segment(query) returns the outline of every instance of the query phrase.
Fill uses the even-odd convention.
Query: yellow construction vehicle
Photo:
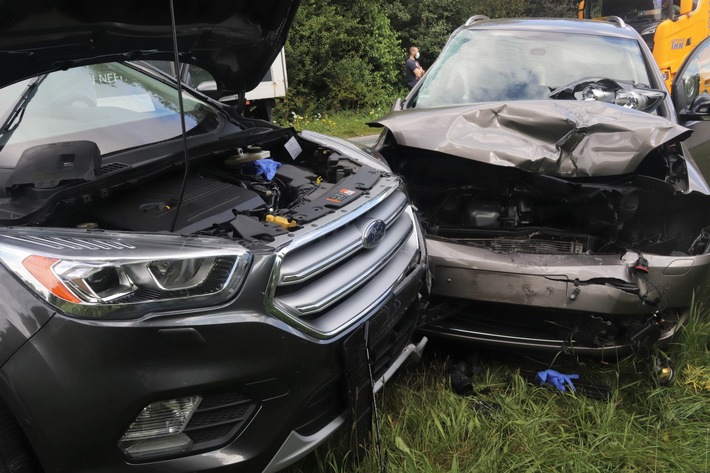
[[[656,61],[663,74],[667,87],[670,88],[673,78],[687,55],[704,39],[710,35],[710,0],[583,0],[579,5],[579,18],[617,17],[639,32],[651,50]]]

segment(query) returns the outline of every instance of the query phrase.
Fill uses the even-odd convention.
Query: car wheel
[[[39,473],[40,470],[34,457],[30,449],[27,441],[20,427],[16,421],[12,416],[8,408],[0,403],[0,473]]]

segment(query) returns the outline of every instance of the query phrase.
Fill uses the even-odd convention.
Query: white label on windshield
[[[115,107],[133,111],[136,112],[154,112],[155,108],[149,94],[139,94],[137,95],[127,95],[117,96],[101,97],[97,98],[97,106],[102,107]]]
[[[294,160],[301,154],[302,150],[301,146],[300,146],[295,137],[293,137],[287,141],[285,145],[286,149]]]

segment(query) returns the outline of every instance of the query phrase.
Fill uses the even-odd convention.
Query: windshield
[[[591,0],[590,7],[592,18],[607,16],[617,16],[630,23],[651,22],[663,20],[669,18],[668,4],[668,0]]]
[[[19,115],[0,137],[0,167],[13,168],[23,151],[29,147],[41,144],[78,140],[88,140],[96,143],[102,155],[167,140],[181,135],[181,128],[177,89],[125,64],[112,63],[80,67],[52,73],[42,81],[23,114]],[[220,125],[216,110],[185,92],[183,98],[187,132],[193,134],[210,132]],[[23,81],[0,90],[0,116],[6,118],[31,81]]]
[[[550,32],[511,31],[477,29],[473,30],[463,30],[450,41],[422,81],[421,87],[409,101],[408,107],[425,108],[447,105],[483,102],[545,99],[551,91],[567,84],[587,78],[600,77],[621,81],[650,85],[648,72],[639,44],[634,40],[619,38]]]

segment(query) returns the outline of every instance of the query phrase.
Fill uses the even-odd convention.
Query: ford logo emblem
[[[364,247],[368,249],[376,247],[384,238],[386,230],[386,226],[384,222],[378,219],[371,222],[367,225],[362,234],[362,242]]]

